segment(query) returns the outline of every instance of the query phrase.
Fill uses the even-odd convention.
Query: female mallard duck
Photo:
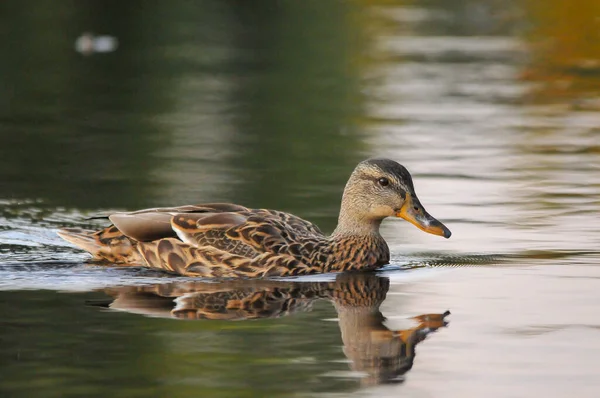
[[[189,276],[216,277],[245,277],[286,276],[349,270],[372,270],[389,263],[389,249],[379,230],[382,219],[391,216],[401,217],[427,232],[449,238],[451,233],[443,224],[428,214],[418,200],[410,174],[401,164],[387,159],[371,159],[359,163],[351,175],[344,190],[337,227],[330,236],[324,236],[317,226],[296,216],[275,210],[251,209],[232,204],[205,204],[168,208],[147,209],[129,213],[115,213],[108,217],[114,225],[97,232],[68,228],[58,231],[61,237],[91,253],[96,260],[105,260],[112,263],[139,265]]]

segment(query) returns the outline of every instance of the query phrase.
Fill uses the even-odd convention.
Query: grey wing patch
[[[169,213],[155,212],[153,213],[141,213],[137,214],[127,213],[116,213],[109,216],[110,221],[126,236],[138,241],[150,241],[167,237],[175,237],[175,233],[171,227],[170,219],[172,217]]]
[[[159,213],[168,213],[172,214],[181,213],[209,213],[232,212],[247,212],[249,209],[245,207],[238,205],[226,203],[209,203],[205,204],[187,205],[175,207],[166,207],[145,209],[127,213],[130,214]]]
[[[122,212],[112,214],[108,217],[115,226],[125,235],[135,240],[146,242],[158,239],[177,236],[171,225],[171,218],[177,214],[187,214],[190,219],[199,220],[220,214],[234,214],[222,212],[232,212],[249,211],[244,207],[236,205],[223,203],[217,203],[213,204],[191,205],[176,207],[146,209],[133,212]]]

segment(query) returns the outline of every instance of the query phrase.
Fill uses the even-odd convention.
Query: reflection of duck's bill
[[[402,218],[416,226],[422,230],[429,233],[447,238],[451,237],[451,231],[443,224],[428,213],[420,203],[417,197],[407,193],[405,202],[398,212],[396,212],[396,216]]]
[[[427,327],[436,329],[440,327],[444,327],[448,325],[448,320],[447,322],[446,317],[452,313],[448,310],[441,314],[423,314],[412,318],[417,321],[422,325],[426,324]]]

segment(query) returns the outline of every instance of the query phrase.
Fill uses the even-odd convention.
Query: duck
[[[382,158],[374,158],[361,161],[352,172],[343,191],[337,226],[330,235],[325,235],[315,224],[287,212],[267,209],[254,209],[231,203],[214,203],[145,209],[131,212],[118,212],[105,216],[113,224],[97,232],[76,228],[64,228],[58,231],[59,236],[91,254],[93,261],[117,265],[141,266],[184,276],[212,278],[249,278],[282,277],[346,271],[372,271],[389,264],[390,256],[388,245],[380,233],[380,225],[386,217],[400,217],[427,233],[449,238],[452,234],[447,227],[427,212],[416,195],[411,175],[405,167],[393,160]]]

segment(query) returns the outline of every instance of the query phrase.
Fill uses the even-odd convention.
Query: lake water
[[[586,0],[268,1],[129,2],[10,1],[0,6],[0,397],[249,397],[253,396],[462,397],[598,397],[600,386],[600,3]],[[358,160],[382,155],[403,163],[412,173],[419,198],[429,212],[453,230],[449,240],[425,234],[400,219],[384,221],[382,231],[392,251],[391,264],[376,274],[316,276],[287,281],[209,283],[137,269],[87,265],[87,256],[55,236],[61,226],[101,227],[103,222],[84,218],[115,210],[221,201],[285,210],[314,221],[326,231],[334,229],[343,185]],[[109,36],[99,53],[80,45],[95,35]]]

